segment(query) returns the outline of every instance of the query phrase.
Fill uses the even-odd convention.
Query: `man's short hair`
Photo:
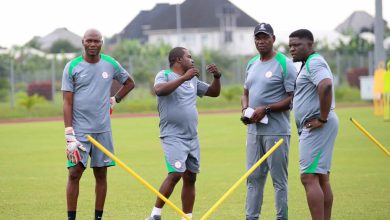
[[[295,37],[302,39],[306,39],[311,41],[314,42],[314,38],[312,32],[306,29],[300,29],[298,30],[297,30],[293,32],[289,35],[290,38]]]
[[[169,62],[169,66],[172,67],[177,60],[178,58],[182,58],[183,57],[185,52],[183,51],[187,49],[183,47],[182,47],[177,47],[173,48],[169,53],[169,57],[168,58]]]

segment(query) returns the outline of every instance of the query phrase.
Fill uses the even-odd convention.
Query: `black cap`
[[[264,33],[270,35],[270,36],[274,36],[274,34],[273,29],[271,25],[267,23],[261,23],[257,25],[254,30],[254,36],[255,36],[260,33]]]

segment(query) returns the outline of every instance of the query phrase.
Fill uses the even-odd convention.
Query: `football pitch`
[[[67,179],[65,145],[62,121],[0,125],[1,143],[0,150],[0,219],[66,219],[65,187]],[[336,111],[340,120],[340,127],[334,153],[331,174],[331,180],[334,196],[332,220],[381,220],[390,219],[390,158],[386,157],[374,144],[349,121],[350,116],[355,118],[377,139],[390,151],[390,122],[384,122],[383,118],[375,117],[371,108],[343,108]],[[201,147],[201,171],[197,180],[197,192],[194,210],[194,219],[199,219],[245,172],[245,145],[246,127],[240,123],[238,113],[201,114],[199,118],[199,132]],[[112,122],[116,156],[153,186],[158,189],[167,173],[159,140],[158,117],[140,117],[138,118],[114,118]],[[117,166],[108,170],[108,191],[103,219],[112,219],[143,220],[150,212],[154,204],[155,196],[121,168]],[[305,220],[310,218],[303,187],[300,182],[299,175],[298,142],[295,126],[293,123],[291,140],[289,166],[289,219]],[[208,219],[236,220],[245,218],[245,184],[242,184]],[[77,214],[78,219],[92,219],[94,212],[94,177],[91,169],[88,167],[81,180]],[[267,181],[261,219],[275,219],[274,196],[272,181],[269,175]],[[182,219],[174,210],[167,205],[163,211],[163,218],[167,220]],[[181,181],[171,197],[171,201],[180,208]]]

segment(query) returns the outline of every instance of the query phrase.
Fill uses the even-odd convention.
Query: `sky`
[[[107,1],[97,0],[9,0],[0,2],[0,25],[1,29],[0,40],[0,46],[7,47],[14,45],[23,45],[35,36],[44,36],[58,28],[65,27],[69,30],[81,36],[90,28],[98,28],[106,38],[119,32],[142,10],[151,10],[156,3],[169,3],[174,4],[181,3],[185,0],[111,0]],[[375,12],[375,0],[270,0],[229,0],[234,4],[258,21],[270,23],[273,27],[277,39],[288,40],[288,34],[297,29],[304,28],[312,30],[314,36],[331,36],[336,26],[342,22],[355,11],[363,10],[374,16]],[[382,0],[383,18],[390,23],[390,0]]]

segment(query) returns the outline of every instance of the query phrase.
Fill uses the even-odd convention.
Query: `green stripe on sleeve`
[[[249,68],[255,61],[260,59],[260,54],[258,54],[252,58],[247,64],[246,70],[250,69]]]
[[[280,64],[283,70],[283,76],[286,77],[287,72],[287,68],[286,59],[285,55],[279,52],[278,51],[275,57],[275,58]]]
[[[306,68],[309,74],[312,74],[310,73],[309,62],[310,62],[312,58],[319,56],[321,56],[319,54],[315,53],[314,53],[310,55],[307,60],[305,64],[306,66]]]
[[[310,174],[315,173],[316,169],[317,169],[320,157],[322,153],[322,151],[320,150],[315,158],[313,162],[304,172],[306,174]]]
[[[77,65],[83,61],[83,57],[81,56],[75,58],[71,61],[68,71],[69,77],[72,78],[72,74],[73,70]]]
[[[167,79],[169,77],[167,76],[173,72],[174,71],[170,70],[164,70],[164,74]]]
[[[168,173],[175,172],[177,172],[169,163],[167,159],[165,158],[166,165],[168,170]]]
[[[120,72],[120,68],[118,62],[113,58],[109,56],[104,54],[100,54],[101,58],[102,59],[112,64],[117,72],[119,73]]]

